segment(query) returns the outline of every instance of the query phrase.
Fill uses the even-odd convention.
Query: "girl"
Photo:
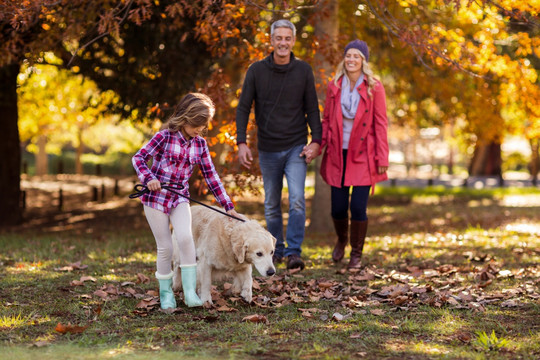
[[[179,183],[185,187],[179,192],[188,197],[188,181],[193,172],[193,166],[198,164],[210,190],[218,201],[230,215],[239,217],[214,168],[206,140],[200,136],[206,133],[209,123],[215,112],[215,106],[209,97],[200,93],[189,93],[182,98],[162,130],[155,134],[152,139],[133,156],[132,162],[141,183],[146,185],[150,192],[141,196],[145,215],[157,243],[157,270],[155,274],[160,286],[160,301],[162,309],[172,309],[177,307],[172,288],[173,273],[171,266],[173,248],[169,220],[174,229],[174,233],[180,249],[180,262],[184,299],[188,307],[202,306],[202,302],[196,294],[196,255],[191,226],[191,213],[188,199],[160,188],[163,183]],[[147,165],[149,158],[153,159],[151,169]]]
[[[331,213],[338,238],[331,258],[338,263],[344,256],[344,250],[348,242],[349,220],[349,205],[351,214],[350,233],[351,254],[348,268],[359,268],[368,225],[367,204],[370,190],[376,183],[387,179],[388,159],[389,152],[388,148],[387,131],[386,100],[384,87],[373,75],[368,63],[369,51],[367,44],[360,40],[353,40],[345,48],[342,59],[336,70],[335,78],[328,85],[323,118],[323,137],[321,147],[327,146],[321,165],[321,176],[331,187]]]

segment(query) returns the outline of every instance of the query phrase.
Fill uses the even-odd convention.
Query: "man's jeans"
[[[268,230],[277,239],[275,254],[280,257],[287,256],[292,254],[301,255],[301,246],[304,238],[306,213],[305,212],[305,195],[304,191],[307,167],[304,157],[299,157],[304,145],[299,145],[287,150],[278,152],[267,152],[259,151],[259,161],[262,174],[265,194],[265,216]],[[287,230],[287,248],[285,248],[283,233],[283,220],[281,208],[281,199],[284,174],[287,181],[289,196],[289,214]]]

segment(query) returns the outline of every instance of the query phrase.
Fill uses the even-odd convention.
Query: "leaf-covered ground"
[[[308,267],[303,272],[288,272],[281,263],[273,278],[254,277],[254,301],[250,305],[228,294],[229,283],[218,283],[213,291],[214,305],[210,308],[186,308],[177,293],[179,308],[170,315],[159,310],[158,286],[153,276],[155,269],[155,246],[139,205],[122,197],[115,197],[106,202],[82,202],[63,212],[40,212],[25,226],[1,231],[0,236],[0,300],[0,337],[4,353],[13,358],[90,359],[101,358],[191,358],[296,359],[411,358],[534,359],[540,357],[540,191],[534,189],[470,190],[386,188],[370,200],[370,225],[364,258],[365,267],[357,272],[345,271],[344,264],[334,265],[330,259],[333,234],[308,234],[303,251]],[[239,210],[263,222],[260,199],[246,199],[238,202]]]

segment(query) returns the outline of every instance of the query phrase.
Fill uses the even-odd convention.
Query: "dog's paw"
[[[243,300],[248,304],[252,302],[252,293],[251,289],[247,290],[244,290],[240,295]]]
[[[242,297],[240,298],[247,304],[251,304],[252,302],[252,298],[250,297],[246,298]]]
[[[213,304],[212,298],[211,297],[201,296],[200,298],[203,303],[205,306],[208,305],[211,307]]]

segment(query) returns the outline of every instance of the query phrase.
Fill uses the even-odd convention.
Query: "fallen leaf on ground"
[[[50,342],[45,340],[39,340],[41,341],[37,341],[32,344],[32,346],[40,348],[40,347],[44,347],[45,346],[50,345]]]
[[[150,278],[145,275],[141,273],[137,273],[137,283],[148,283],[150,282]]]
[[[141,309],[149,309],[154,307],[158,305],[159,303],[159,301],[155,298],[150,298],[148,299],[142,299],[136,306],[136,308]]]
[[[521,306],[519,302],[516,300],[505,300],[501,305],[501,307],[509,307],[509,308],[513,307],[517,307]]]
[[[385,311],[381,309],[374,309],[369,312],[373,315],[377,316],[381,316],[385,314]]]
[[[58,268],[56,268],[53,270],[60,271],[64,271],[83,270],[89,267],[87,266],[89,265],[82,265],[80,261]]]
[[[81,280],[74,280],[70,282],[71,286],[80,286],[84,284],[84,282],[89,281],[96,282],[96,280],[94,277],[90,276],[83,276],[79,279]]]
[[[85,331],[89,325],[85,326],[79,326],[68,324],[69,325],[64,325],[60,323],[59,322],[55,328],[56,331],[63,334],[68,333],[81,333]]]
[[[103,299],[105,299],[109,296],[108,295],[105,291],[101,290],[97,290],[92,294],[99,297]]]
[[[470,343],[470,342],[472,339],[472,337],[470,333],[466,332],[459,332],[456,336],[457,339],[465,343]]]
[[[268,324],[268,320],[266,316],[257,314],[253,314],[255,315],[250,315],[243,318],[242,321],[245,322],[263,323]]]

